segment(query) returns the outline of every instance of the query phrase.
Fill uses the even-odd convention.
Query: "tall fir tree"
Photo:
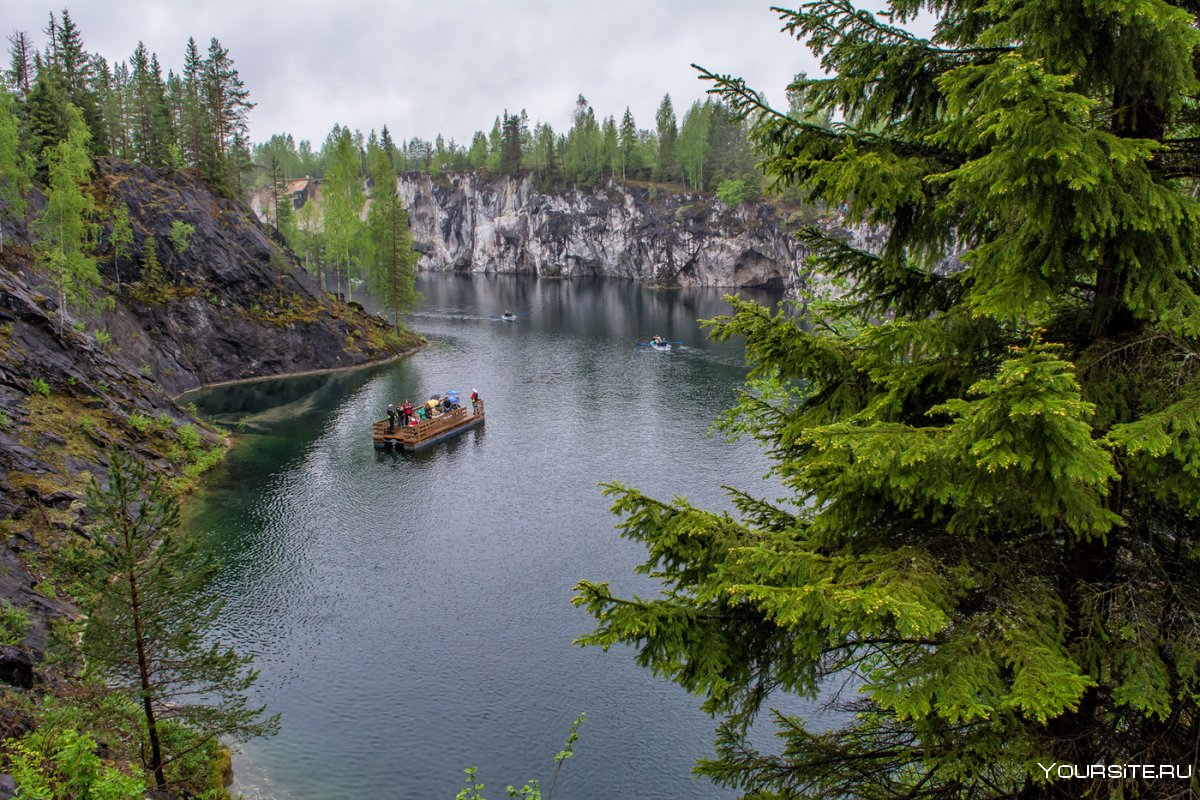
[[[637,174],[640,168],[638,158],[640,153],[638,131],[632,114],[628,106],[626,107],[619,130],[620,173],[622,182],[626,180],[628,173]]]
[[[399,313],[413,309],[419,302],[420,297],[415,288],[415,269],[416,259],[407,213],[399,197],[396,176],[383,151],[377,148],[368,151],[372,184],[372,200],[366,222],[367,234],[371,240],[373,255],[368,264],[367,283],[374,297],[392,312],[392,325],[400,326]]]
[[[618,132],[615,118],[610,115],[605,118],[601,128],[601,158],[603,166],[609,179],[614,179],[622,173],[622,163]]]
[[[169,111],[165,94],[165,86],[157,56],[153,54],[139,40],[130,62],[130,108],[132,143],[137,159],[150,166],[159,167],[166,163],[167,147],[171,140]]]
[[[678,134],[677,124],[670,95],[665,94],[656,112],[657,150],[655,177],[660,180],[669,181],[677,178],[675,145]]]
[[[180,127],[180,138],[186,158],[191,165],[198,167],[203,163],[213,146],[209,139],[208,132],[210,125],[206,112],[204,86],[204,62],[194,38],[189,37],[185,49],[182,77],[182,105]]]
[[[387,125],[384,124],[380,133],[380,145],[388,161],[390,168],[395,171],[395,144]]]
[[[742,300],[713,326],[717,338],[745,337],[753,384],[726,424],[765,443],[790,497],[785,503],[733,491],[736,514],[711,512],[611,485],[624,533],[650,549],[642,571],[665,583],[659,598],[619,598],[603,583],[583,582],[577,600],[599,620],[585,644],[633,644],[640,662],[706,698],[706,709],[724,715],[715,753],[698,771],[753,798],[931,798],[1188,797],[1197,784],[1124,765],[1165,765],[1190,775],[1200,734],[1200,379],[1200,205],[1192,190],[1200,177],[1194,130],[1200,32],[1194,7],[1183,3],[941,2],[928,39],[900,26],[931,4],[898,0],[882,18],[837,0],[820,0],[781,14],[786,30],[816,50],[826,77],[792,83],[800,113],[775,111],[739,79],[705,73],[731,108],[750,117],[768,174],[828,207],[845,206],[847,223],[881,226],[884,243],[868,251],[812,228],[803,237],[830,292],[810,298],[807,321]],[[764,753],[749,739],[749,722],[777,691],[830,699],[845,712],[816,722],[776,712],[779,745]]]
[[[522,131],[520,117],[516,115],[509,115],[505,109],[502,119],[502,131],[500,165],[500,172],[507,175],[514,175],[518,173],[521,167],[522,159]]]

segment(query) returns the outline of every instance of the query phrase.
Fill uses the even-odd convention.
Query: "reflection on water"
[[[590,617],[569,605],[573,586],[581,578],[610,580],[618,592],[654,593],[656,587],[631,572],[645,553],[619,538],[597,483],[616,479],[665,498],[678,493],[705,507],[728,507],[720,486],[729,483],[773,498],[778,488],[761,480],[768,464],[753,443],[728,444],[706,432],[745,374],[739,345],[707,343],[695,320],[728,312],[718,291],[647,291],[627,283],[442,275],[420,280],[425,302],[410,324],[431,338],[428,350],[377,369],[221,388],[194,397],[204,412],[247,431],[191,511],[189,524],[205,530],[225,563],[218,589],[228,601],[220,637],[255,656],[261,675],[254,699],[283,714],[280,736],[248,744],[237,762],[240,785],[252,796],[311,798],[454,797],[465,767],[476,763],[489,789],[548,774],[572,718],[588,711],[575,756],[564,768],[557,793],[576,800],[623,797],[720,798],[731,794],[691,779],[690,765],[709,750],[713,721],[697,710],[698,700],[635,665],[629,650],[581,650],[570,643],[592,627]],[[488,425],[416,454],[376,453],[369,426],[393,402],[477,387],[487,402]],[[655,333],[686,344],[669,354],[635,346]],[[529,314],[511,322],[491,319],[506,309]]]

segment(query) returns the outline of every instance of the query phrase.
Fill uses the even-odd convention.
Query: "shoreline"
[[[388,364],[399,360],[419,352],[428,346],[428,341],[422,337],[422,342],[416,346],[392,355],[385,358],[342,367],[323,368],[281,373],[207,383],[180,393],[170,398],[177,403],[187,395],[209,389],[249,383],[302,377],[371,368]]]

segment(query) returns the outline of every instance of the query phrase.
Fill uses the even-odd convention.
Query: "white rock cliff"
[[[530,178],[487,177],[472,173],[437,176],[409,173],[398,177],[399,194],[409,211],[414,242],[422,256],[418,267],[425,270],[528,274],[551,277],[600,276],[625,278],[660,286],[760,287],[789,288],[796,286],[806,253],[792,235],[784,213],[770,204],[752,203],[730,209],[711,196],[674,194],[635,186],[569,190],[552,194],[536,190]]]

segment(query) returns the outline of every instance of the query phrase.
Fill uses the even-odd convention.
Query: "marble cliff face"
[[[418,267],[427,270],[525,274],[546,277],[599,276],[625,278],[656,286],[684,286],[790,288],[796,284],[806,252],[796,240],[784,213],[768,203],[749,203],[730,209],[711,196],[671,193],[638,186],[616,186],[548,192],[539,191],[529,177],[490,177],[474,173],[437,176],[412,173],[398,177],[400,195],[409,210],[414,241],[422,256]]]

